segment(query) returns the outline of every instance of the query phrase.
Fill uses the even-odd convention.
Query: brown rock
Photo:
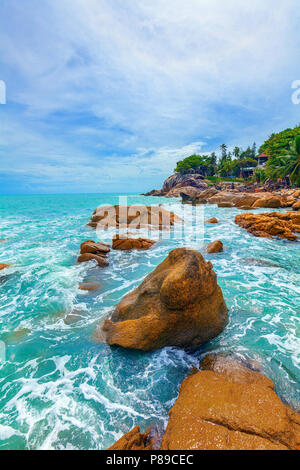
[[[204,176],[197,174],[174,174],[167,178],[164,183],[162,190],[164,193],[168,193],[177,186],[177,188],[194,187],[200,190],[207,188],[207,184],[204,183]]]
[[[298,216],[292,212],[283,213],[271,212],[272,213],[255,214],[249,213],[237,215],[234,222],[241,227],[244,228],[250,233],[258,237],[262,237],[271,238],[275,236],[283,239],[287,239],[291,241],[296,241],[297,237],[293,232],[299,231],[300,221],[300,216]]]
[[[188,377],[183,383],[180,390],[179,397],[170,412],[170,417],[166,432],[163,437],[161,450],[295,450],[300,444],[300,414],[295,413],[292,409],[282,403],[274,391],[272,381],[260,373],[249,369],[240,363],[231,359],[213,357],[212,359],[206,358],[201,364],[204,370]]]
[[[140,432],[140,428],[141,427],[137,426],[127,433],[112,446],[108,450],[118,451],[135,450],[152,450],[152,446],[151,441],[149,438],[149,432],[143,433]]]
[[[182,193],[183,193],[191,198],[195,197],[199,194],[200,190],[199,188],[190,186],[183,187],[181,186],[177,186],[173,188],[166,194],[166,197],[180,197]],[[201,191],[206,190],[207,186],[204,182]]]
[[[84,283],[78,286],[79,290],[88,291],[95,291],[99,289],[103,285],[99,282],[90,282],[88,283]]]
[[[109,261],[106,258],[106,257],[96,254],[88,253],[84,253],[86,254],[83,254],[78,257],[78,261],[79,263],[86,262],[93,260],[97,261],[99,267],[105,267],[109,265]]]
[[[217,241],[215,241],[207,245],[206,249],[207,253],[211,254],[214,253],[218,253],[223,251],[223,243],[219,240]]]
[[[104,332],[108,345],[117,345],[127,348],[143,350],[153,350],[168,346],[196,346],[209,340],[221,333],[228,321],[227,309],[211,263],[207,263],[198,251],[181,248],[170,252],[168,256],[152,273],[148,275],[137,289],[125,296],[115,309],[111,316],[105,320],[103,327],[97,334],[100,339]]]
[[[216,218],[212,218],[204,222],[210,224],[215,224],[219,223],[219,220]]]
[[[281,199],[280,197],[272,196],[270,197],[263,198],[256,200],[252,206],[252,207],[257,208],[280,208],[281,206]]]
[[[1,263],[0,264],[0,271],[4,269],[8,268],[11,266],[9,264]]]
[[[173,213],[168,211],[160,206],[126,206],[113,205],[109,206],[101,206],[97,208],[92,217],[92,222],[88,224],[90,227],[102,229],[110,227],[119,228],[126,228],[137,229],[144,228],[158,230],[169,230],[176,223],[183,222],[180,218]]]
[[[116,235],[113,239],[112,242],[112,248],[115,250],[122,250],[126,251],[135,249],[136,250],[147,250],[151,248],[155,243],[155,241],[143,238],[129,238],[125,236]]]
[[[230,208],[234,207],[234,204],[230,202],[220,202],[219,204],[218,202],[218,207],[221,208]]]
[[[80,253],[83,254],[90,253],[95,254],[99,254],[104,255],[110,252],[110,247],[109,245],[102,242],[95,243],[94,241],[90,240],[83,242],[81,245]]]
[[[300,210],[300,201],[298,201],[294,203],[292,207],[293,209],[293,210],[297,211]]]

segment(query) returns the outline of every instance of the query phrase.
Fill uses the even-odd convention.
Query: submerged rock
[[[98,255],[90,253],[86,253],[86,254],[81,255],[78,257],[78,261],[79,263],[86,262],[94,260],[96,261],[99,267],[105,267],[109,265],[109,262],[105,256]]]
[[[207,224],[215,224],[219,223],[219,220],[216,218],[212,218],[204,222]]]
[[[117,235],[113,238],[112,243],[112,248],[115,250],[129,251],[130,250],[147,250],[151,248],[155,243],[155,241],[149,239],[143,238],[129,238],[128,236],[124,235]]]
[[[293,232],[300,233],[300,215],[292,212],[281,213],[275,212],[270,213],[254,214],[248,213],[237,215],[234,222],[241,227],[246,229],[247,231],[255,236],[268,238],[277,237],[293,241],[297,240],[297,235]]]
[[[208,355],[201,364],[203,370],[188,377],[181,386],[178,399],[170,412],[170,419],[162,441],[161,450],[295,450],[300,444],[300,414],[295,413],[291,408],[283,404],[274,391],[274,386],[271,380],[259,372],[254,371],[237,361],[222,356]]]
[[[207,245],[206,249],[207,253],[211,254],[214,253],[218,253],[223,251],[223,243],[219,240],[217,240]]]
[[[80,285],[78,286],[79,290],[86,291],[94,291],[99,290],[102,286],[103,285],[99,282],[87,282]]]
[[[106,342],[110,345],[117,345],[127,348],[142,350],[153,350],[168,346],[190,346],[194,347],[213,339],[221,333],[227,324],[228,318],[227,308],[220,288],[217,283],[217,277],[210,262],[206,262],[199,252],[184,248],[179,248],[170,252],[168,256],[152,273],[148,275],[137,289],[125,296],[115,309],[110,317],[105,320],[102,331],[98,331],[99,339],[104,331]]]
[[[0,271],[4,269],[8,268],[11,266],[9,264],[1,263],[0,264]]]

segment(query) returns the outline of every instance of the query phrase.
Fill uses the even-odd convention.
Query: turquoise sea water
[[[145,430],[152,423],[166,424],[169,410],[176,399],[180,385],[191,367],[198,366],[200,358],[209,351],[230,351],[261,363],[264,371],[273,379],[281,399],[300,411],[300,266],[300,243],[255,238],[234,224],[234,216],[241,212],[237,209],[221,209],[214,206],[201,206],[204,220],[214,216],[221,220],[218,225],[193,224],[188,215],[185,219],[185,234],[179,231],[170,239],[160,240],[149,252],[114,253],[109,254],[110,266],[104,269],[97,268],[91,263],[80,265],[76,264],[80,243],[87,239],[110,240],[114,232],[96,233],[86,225],[94,209],[101,204],[119,203],[117,195],[86,195],[0,196],[0,262],[10,263],[12,267],[0,273],[0,339],[6,343],[6,361],[0,365],[0,449],[105,449],[137,423]],[[193,352],[170,348],[150,353],[134,352],[99,344],[93,340],[97,324],[120,299],[131,290],[166,257],[171,248],[189,246],[199,250],[212,262],[229,309],[230,322],[227,328],[217,339]],[[129,204],[161,204],[180,215],[182,207],[178,200],[129,196]],[[205,254],[204,244],[220,238],[226,247],[224,253],[213,255]],[[102,283],[101,290],[91,293],[80,291],[77,285],[86,280],[96,280]],[[63,317],[75,310],[81,312],[82,317],[78,323],[66,325]],[[200,235],[204,226],[203,241]]]

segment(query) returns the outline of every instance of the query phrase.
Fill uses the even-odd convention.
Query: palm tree
[[[284,178],[289,177],[292,182],[298,186],[300,183],[300,136],[297,136],[294,141],[290,145],[290,149],[283,152],[282,156],[278,157],[270,157],[267,167],[269,176],[273,179],[278,178]]]

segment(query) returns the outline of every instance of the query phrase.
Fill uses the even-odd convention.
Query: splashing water
[[[204,243],[221,239],[225,246],[224,254],[206,255],[203,243],[194,234],[203,227],[192,226],[191,220],[185,218],[185,239],[179,231],[170,239],[162,239],[148,252],[113,252],[109,254],[110,266],[102,270],[90,263],[78,265],[76,261],[81,241],[98,237],[86,224],[94,209],[101,204],[118,204],[118,195],[88,195],[16,196],[0,197],[0,262],[12,264],[10,268],[0,273],[0,339],[6,344],[6,361],[0,364],[0,449],[104,449],[138,423],[144,431],[153,422],[165,427],[168,417],[168,411],[178,396],[180,384],[193,366],[198,366],[202,356],[209,351],[230,351],[261,363],[264,371],[273,379],[281,399],[296,409],[300,408],[299,392],[300,350],[299,243],[256,238],[234,224],[234,217],[241,211],[220,209],[215,206],[203,206],[204,218],[218,217],[220,224],[204,226]],[[212,262],[230,312],[230,323],[224,332],[215,340],[192,353],[171,347],[147,354],[94,343],[94,332],[98,323],[123,296],[130,291],[167,256],[170,250],[182,246],[190,246],[201,251]],[[128,196],[128,204],[160,204],[180,215],[183,206],[175,199]],[[102,286],[97,292],[80,291],[77,286],[84,281],[101,282]],[[80,313],[80,322],[65,324],[64,317],[75,310]],[[113,234],[109,230],[100,238],[109,242]]]

